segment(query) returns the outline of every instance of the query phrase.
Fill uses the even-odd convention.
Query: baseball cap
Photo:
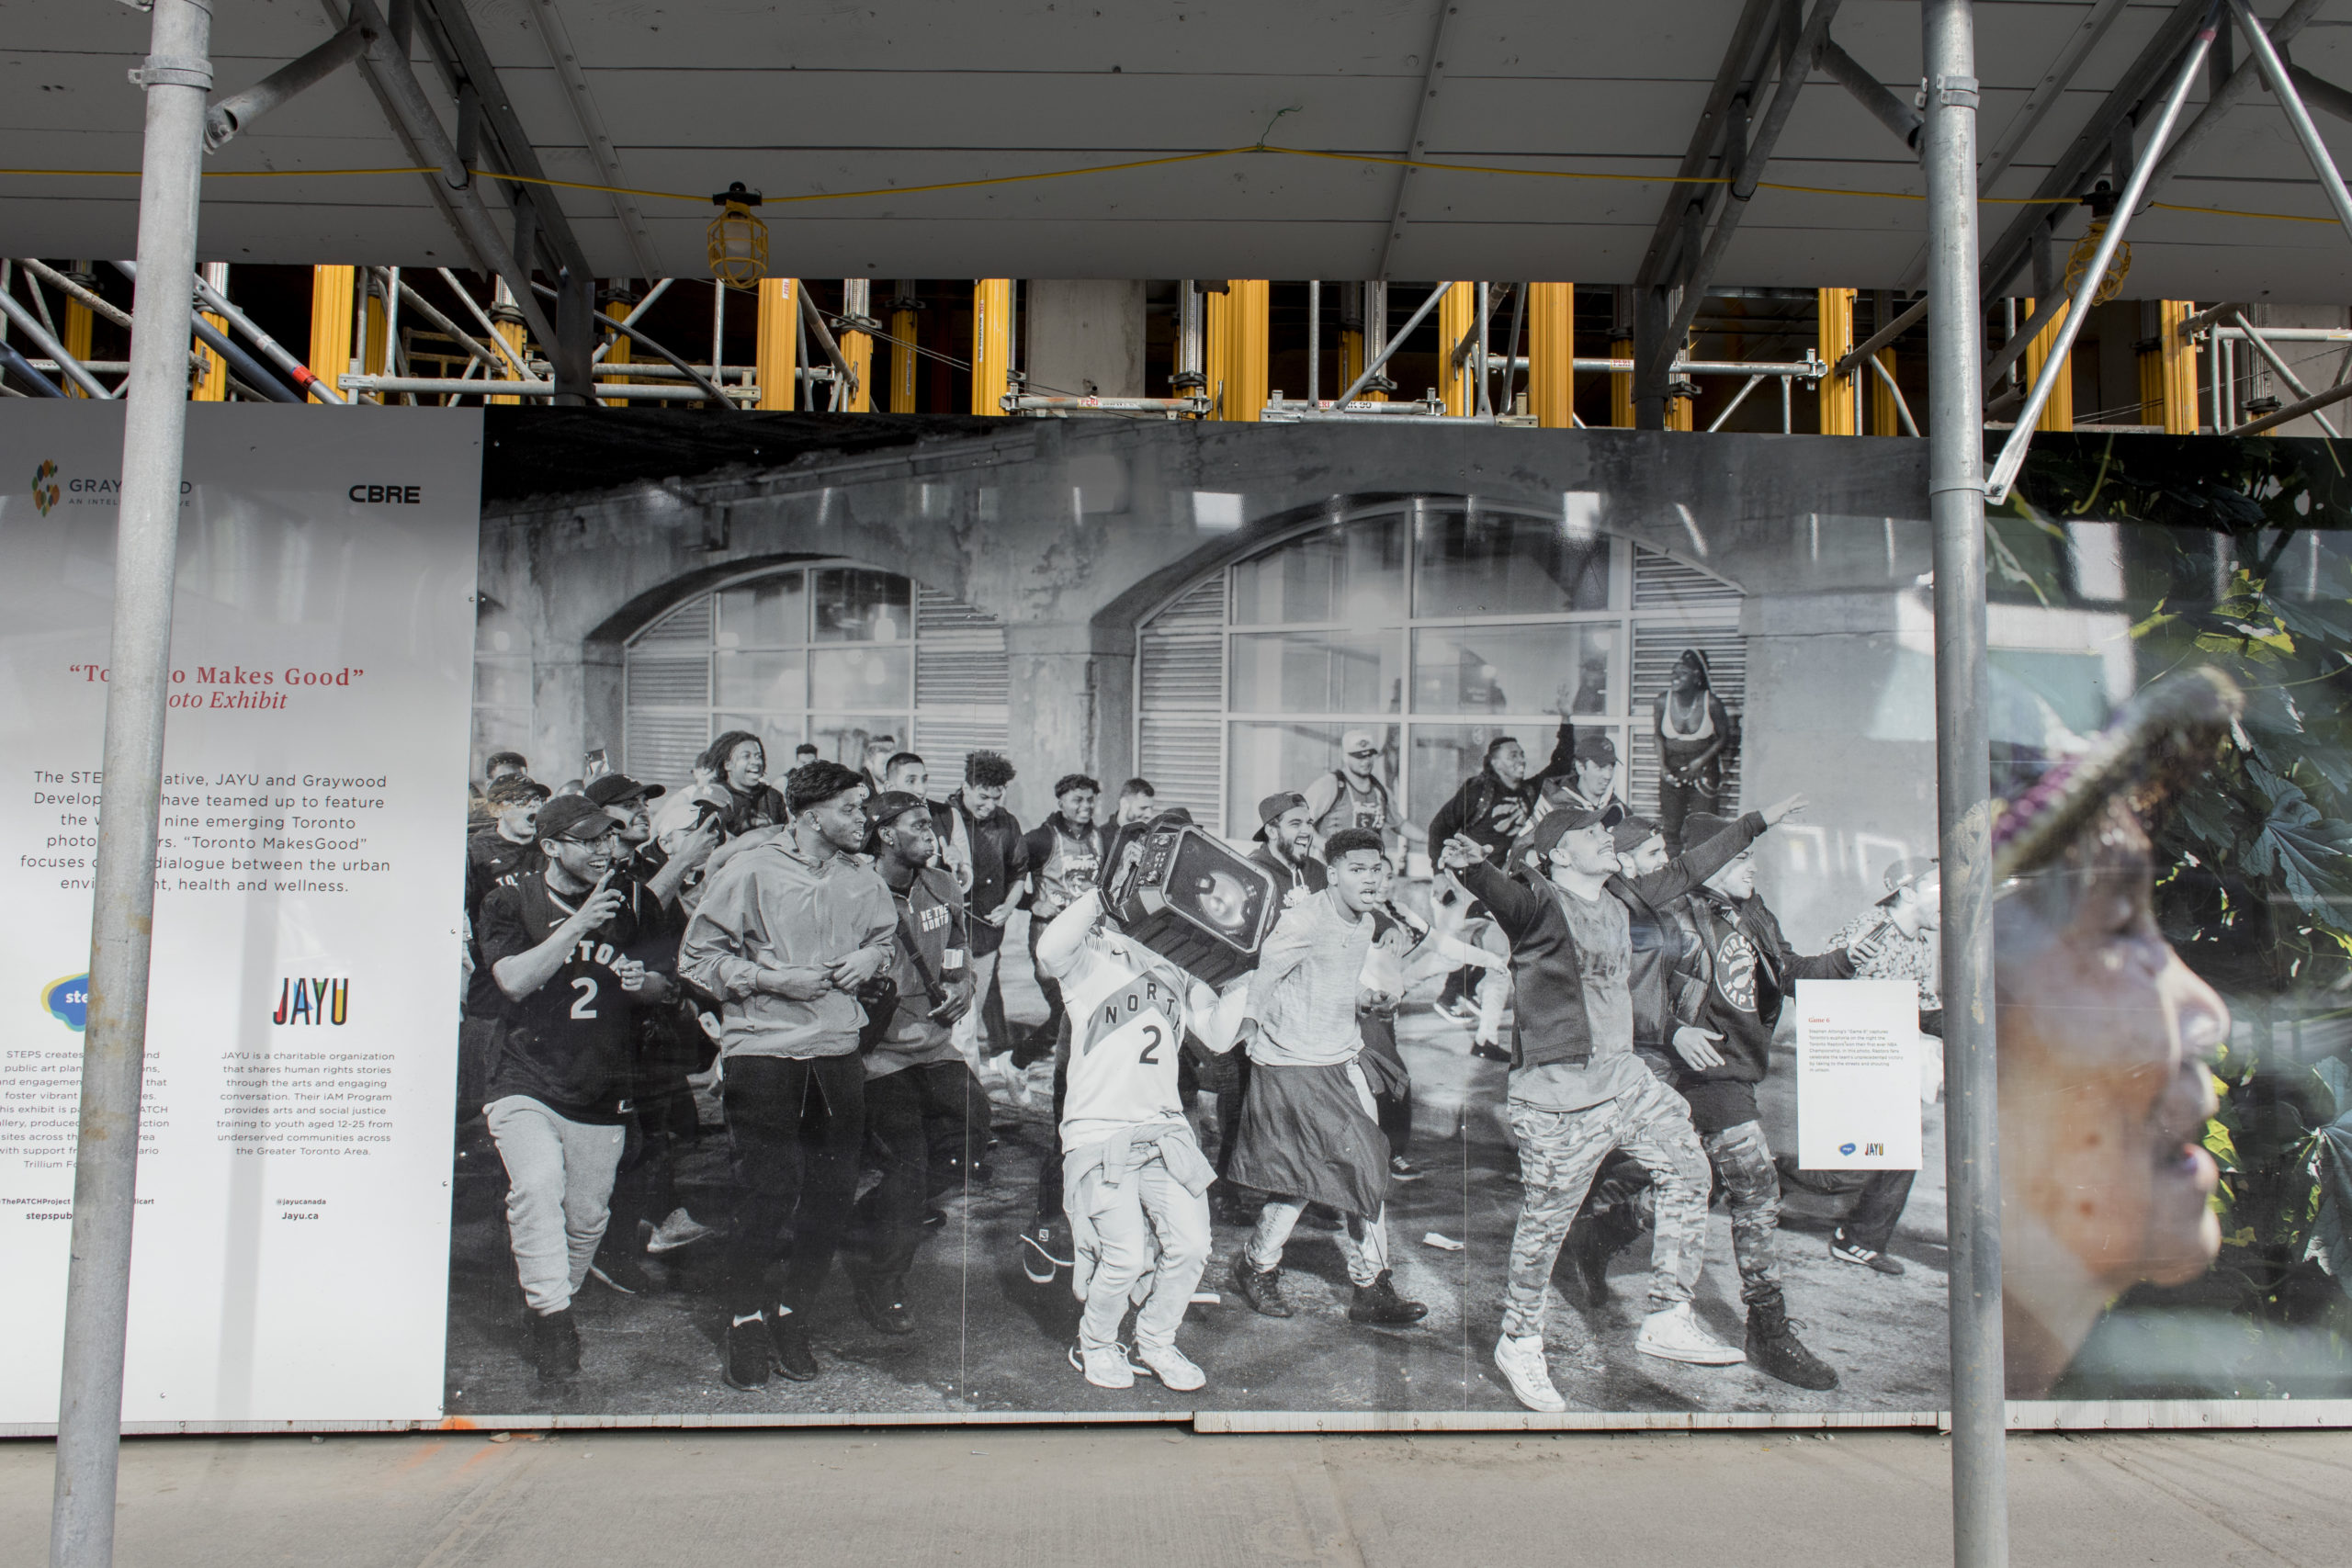
[[[492,782],[484,791],[484,797],[493,807],[500,807],[548,799],[550,793],[547,786],[525,775],[516,774],[504,776]]]
[[[1577,733],[1574,753],[1576,761],[1601,762],[1613,765],[1618,760],[1618,752],[1609,733],[1595,729],[1584,729]]]
[[[1935,857],[1907,857],[1891,863],[1884,872],[1883,882],[1888,895],[1881,902],[1890,901],[1906,886],[1914,885],[1935,873],[1939,863]]]
[[[605,807],[582,795],[566,795],[550,799],[539,811],[536,831],[537,839],[566,838],[592,843],[610,833],[617,832],[617,827]]]
[[[587,782],[582,792],[587,799],[602,807],[610,807],[636,800],[656,798],[665,794],[664,785],[639,784],[623,773],[614,773],[601,775]]]
[[[919,808],[927,808],[928,803],[924,797],[907,791],[887,791],[864,802],[864,809],[871,826],[877,828],[890,824],[908,812]]]
[[[1251,835],[1254,840],[1263,841],[1267,837],[1267,828],[1278,818],[1293,807],[1306,805],[1305,796],[1295,791],[1285,791],[1268,795],[1261,800],[1258,808],[1261,826]]]
[[[1618,821],[1612,829],[1612,839],[1615,849],[1621,852],[1631,852],[1662,830],[1655,821],[1629,813]]]
[[[1342,754],[1352,756],[1378,755],[1382,748],[1372,733],[1363,729],[1352,729],[1344,733],[1341,742]]]
[[[1601,809],[1563,807],[1548,813],[1536,823],[1528,835],[1528,850],[1540,860],[1547,860],[1560,839],[1569,833],[1605,822],[1606,813]]]

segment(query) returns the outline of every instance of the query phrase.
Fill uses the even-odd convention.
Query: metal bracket
[[[192,86],[208,92],[212,85],[213,74],[210,61],[202,57],[171,57],[150,55],[140,66],[130,68],[126,73],[130,84],[144,88],[161,85]]]
[[[1954,75],[1937,78],[1932,86],[1935,100],[1940,107],[1976,109],[1981,104],[1980,83],[1974,76]]]

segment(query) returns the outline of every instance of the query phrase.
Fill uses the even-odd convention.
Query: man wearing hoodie
[[[1685,1104],[1634,1054],[1633,951],[1626,908],[1607,887],[1618,870],[1611,829],[1599,811],[1563,808],[1546,816],[1531,837],[1530,849],[1544,870],[1541,877],[1510,874],[1488,861],[1483,845],[1464,834],[1445,840],[1440,859],[1487,908],[1509,942],[1517,1000],[1507,1112],[1518,1148],[1524,1194],[1510,1252],[1502,1329],[1494,1357],[1517,1398],[1531,1409],[1557,1412],[1566,1404],[1550,1380],[1542,1340],[1546,1292],[1563,1239],[1604,1156],[1622,1146],[1650,1171],[1658,1196],[1649,1309],[1635,1345],[1642,1354],[1694,1364],[1726,1366],[1745,1359],[1740,1350],[1715,1341],[1692,1319],[1690,1304],[1703,1261],[1708,1168]]]
[[[1780,1190],[1774,1158],[1761,1125],[1756,1090],[1769,1070],[1771,1043],[1784,1000],[1799,978],[1851,978],[1853,959],[1842,949],[1805,957],[1792,952],[1767,903],[1757,893],[1753,851],[1743,849],[1687,897],[1681,908],[1694,938],[1673,980],[1679,1029],[1674,1041],[1684,1066],[1679,1084],[1714,1172],[1727,1193],[1743,1299],[1747,1307],[1747,1349],[1755,1365],[1780,1380],[1811,1389],[1835,1388],[1838,1377],[1799,1342],[1788,1319],[1775,1257]],[[1720,816],[1693,811],[1684,828],[1692,841],[1707,842],[1734,826]]]
[[[819,1375],[804,1319],[831,1268],[850,1216],[865,1130],[865,1066],[857,1051],[865,1015],[854,992],[893,964],[898,911],[890,888],[859,852],[867,838],[866,784],[857,771],[822,760],[794,770],[786,782],[791,822],[784,834],[739,854],[710,878],[680,947],[680,973],[721,1003],[724,1107],[745,1195],[729,1245],[729,1325],[724,1361],[725,1381],[739,1389],[763,1386],[773,1366],[797,1382]],[[789,1230],[791,1262],[781,1293],[769,1290],[766,1278]]]
[[[1487,855],[1498,861],[1533,818],[1546,781],[1571,777],[1577,737],[1564,697],[1554,747],[1544,770],[1531,778],[1526,750],[1516,738],[1505,736],[1490,739],[1480,772],[1465,781],[1430,819],[1427,840],[1432,852],[1458,834],[1477,842]],[[1465,994],[1481,971],[1466,965],[1451,974],[1435,1005],[1438,1011],[1457,1022],[1471,1022],[1479,1016]],[[1465,918],[1475,919],[1479,912],[1473,908]],[[1498,1014],[1498,1008],[1488,1008],[1489,1016]]]

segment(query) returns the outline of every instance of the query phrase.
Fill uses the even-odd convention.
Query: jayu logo
[[[43,988],[42,1005],[45,1011],[74,1031],[82,1032],[86,1025],[88,997],[88,975],[81,974],[54,980]]]
[[[279,1025],[343,1025],[347,1021],[349,985],[348,978],[315,978],[288,977],[281,981],[281,994],[271,1021]]]

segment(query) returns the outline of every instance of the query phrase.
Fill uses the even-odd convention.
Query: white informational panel
[[[1921,1077],[1916,980],[1799,979],[1795,985],[1800,1163],[1806,1169],[1918,1169],[1922,1156]]]
[[[196,404],[188,413],[124,1415],[127,1425],[433,1418],[442,1404],[464,823],[481,446],[479,412]],[[122,405],[82,400],[0,404],[0,823],[7,877],[0,925],[0,1427],[56,1420],[109,632]]]

